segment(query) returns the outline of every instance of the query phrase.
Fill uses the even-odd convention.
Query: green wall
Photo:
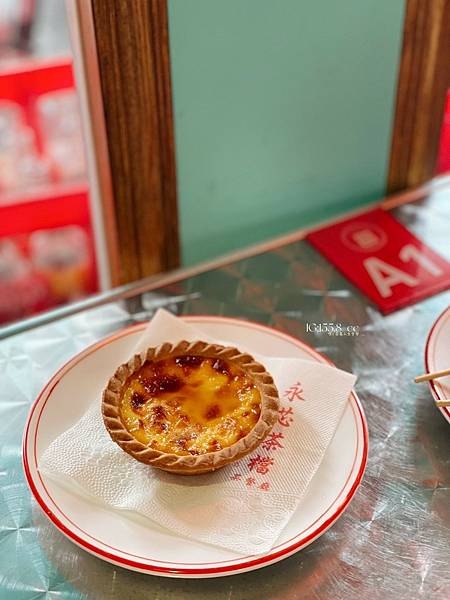
[[[182,247],[186,265],[304,226],[380,197],[384,191],[402,28],[404,0],[169,0],[169,13]]]

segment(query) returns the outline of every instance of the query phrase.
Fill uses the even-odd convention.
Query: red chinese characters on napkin
[[[307,239],[316,248],[355,285],[378,306],[382,313],[386,314],[444,290],[450,287],[450,263],[435,252],[416,237],[388,213],[380,209],[376,209],[355,217],[321,229],[308,235]]]
[[[274,465],[275,459],[271,454],[285,447],[283,442],[286,437],[281,429],[290,427],[294,420],[294,411],[292,406],[281,406],[278,412],[278,421],[274,429],[261,444],[261,449],[265,451],[265,455],[259,453],[251,455],[248,461],[241,461],[244,468],[247,467],[247,475],[241,473],[235,470],[229,479],[233,481],[245,481],[245,485],[248,487],[256,486],[259,490],[265,491],[269,491],[270,485],[269,481],[258,482],[255,478],[256,474],[266,475],[270,472],[270,468]],[[300,381],[298,381],[287,388],[282,395],[283,400],[290,403],[294,401],[305,401],[303,387]]]

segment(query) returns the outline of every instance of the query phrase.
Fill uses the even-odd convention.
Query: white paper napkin
[[[351,374],[323,364],[306,360],[262,356],[251,352],[253,356],[264,365],[274,378],[282,400],[279,419],[269,437],[250,455],[213,473],[195,476],[174,475],[141,464],[121,450],[110,438],[104,427],[100,410],[101,398],[93,398],[91,407],[75,425],[52,442],[39,459],[40,472],[77,492],[95,497],[110,508],[137,512],[173,532],[186,537],[248,555],[267,552],[273,545],[303,497],[322,460],[339,422],[356,378]],[[167,341],[175,343],[183,339],[211,341],[233,345],[233,340],[213,340],[198,327],[189,325],[164,310],[159,310],[146,328],[136,348],[136,352]],[[127,360],[129,356],[117,356],[117,366]],[[248,350],[239,344],[241,350]]]

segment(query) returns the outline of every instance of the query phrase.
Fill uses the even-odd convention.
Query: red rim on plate
[[[326,531],[339,517],[348,505],[360,484],[366,467],[368,451],[368,429],[366,419],[359,400],[355,393],[351,392],[353,415],[355,419],[357,433],[359,424],[362,431],[362,453],[360,463],[356,464],[360,441],[357,437],[357,447],[352,468],[343,487],[333,502],[316,521],[317,522],[339,501],[338,505],[327,519],[307,535],[297,534],[289,541],[282,544],[290,543],[278,551],[276,546],[263,556],[251,557],[241,557],[235,561],[224,561],[227,565],[208,567],[203,563],[189,563],[193,566],[165,566],[163,561],[141,557],[126,558],[114,552],[126,553],[112,547],[107,551],[99,547],[96,542],[103,546],[107,545],[81,529],[66,516],[51,497],[40,475],[37,465],[36,443],[41,415],[47,401],[64,374],[86,357],[100,348],[123,336],[131,334],[144,327],[147,323],[138,323],[123,329],[90,346],[64,364],[54,375],[40,393],[31,408],[25,428],[23,440],[23,463],[27,482],[35,498],[47,516],[60,531],[79,546],[91,553],[112,563],[139,571],[163,575],[182,576],[212,576],[227,575],[268,565],[292,554],[309,544]],[[182,317],[189,322],[222,321],[232,324],[269,331],[273,335],[286,340],[323,362],[333,365],[332,361],[301,341],[294,337],[270,327],[249,321],[225,317],[196,315]],[[52,508],[39,491],[30,468],[30,460],[32,460],[41,485],[55,508]],[[32,442],[32,456],[28,455],[30,427],[34,414],[40,408]],[[87,541],[61,521],[54,509],[76,529],[90,538],[91,542]],[[355,467],[357,471],[352,486],[345,495],[341,498],[347,485],[355,472]],[[154,565],[140,560],[154,560]],[[313,522],[305,531],[313,527]]]
[[[427,373],[432,371],[435,367],[430,367],[430,358],[435,365],[435,341],[442,327],[447,320],[450,314],[450,307],[447,307],[438,317],[432,326],[428,334],[425,347],[425,354],[424,358],[425,366],[425,370]],[[447,399],[439,381],[437,380],[430,380],[428,383],[433,396],[437,401]],[[450,422],[450,407],[437,407],[446,419]]]

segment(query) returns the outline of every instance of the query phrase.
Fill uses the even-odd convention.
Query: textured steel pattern
[[[0,341],[0,600],[28,600],[43,598],[79,599],[238,600],[296,600],[365,598],[372,599],[450,598],[450,428],[434,406],[427,385],[413,385],[412,376],[423,371],[423,345],[432,322],[450,302],[450,291],[384,317],[303,240],[278,249],[125,301],[109,304]],[[300,338],[327,355],[341,367],[358,374],[357,389],[368,417],[371,444],[365,480],[345,514],[326,534],[303,551],[275,565],[250,573],[212,580],[171,580],[128,572],[93,557],[72,544],[48,522],[28,492],[21,466],[21,435],[30,403],[54,371],[65,361],[91,343],[132,322],[148,318],[161,305],[179,314],[205,313],[229,315],[267,323]],[[450,192],[440,191],[428,199],[396,209],[394,215],[450,260]],[[337,322],[361,326],[359,337],[338,337],[305,332],[305,322]]]

